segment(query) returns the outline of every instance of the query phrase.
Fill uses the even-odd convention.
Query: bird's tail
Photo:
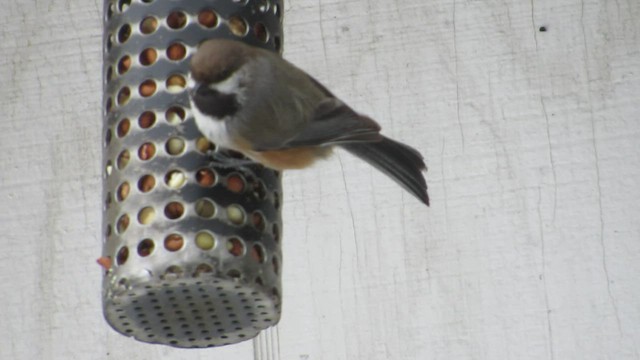
[[[350,143],[341,145],[346,150],[369,163],[390,177],[405,189],[415,196],[429,207],[429,198],[427,192],[427,184],[422,172],[427,170],[422,155],[416,150],[409,146],[385,137],[381,141],[362,143]]]

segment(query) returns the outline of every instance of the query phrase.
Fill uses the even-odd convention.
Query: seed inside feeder
[[[176,125],[180,123],[185,120],[186,114],[184,109],[178,106],[171,106],[165,113],[165,117],[168,123],[173,124],[171,125]]]
[[[232,238],[227,241],[226,246],[229,253],[236,257],[242,256],[244,253],[245,249],[244,245],[239,239],[235,238]]]
[[[167,142],[165,148],[168,154],[173,155],[178,155],[184,151],[185,146],[185,142],[181,138],[173,137],[175,138],[170,138]]]
[[[227,188],[231,191],[237,193],[241,193],[244,189],[245,185],[243,179],[239,176],[241,175],[233,174],[235,175],[230,175],[227,179]]]
[[[140,25],[140,30],[142,34],[150,34],[156,31],[158,23],[157,19],[151,16],[147,16],[149,17],[144,18]]]
[[[119,137],[123,137],[128,134],[131,124],[129,119],[125,118],[126,119],[121,120],[118,125],[117,128],[117,136]]]
[[[268,41],[269,35],[268,37],[268,32],[264,24],[260,23],[256,23],[254,26],[254,32],[255,36],[262,42],[265,43]]]
[[[155,81],[150,79],[149,79],[142,82],[139,87],[139,92],[142,97],[148,97],[152,95],[156,92],[157,86]]]
[[[209,200],[207,199],[201,199],[196,202],[195,206],[195,210],[198,215],[205,218],[210,218],[214,216],[215,212],[215,207],[213,203]]]
[[[146,129],[152,126],[155,122],[156,118],[155,113],[154,113],[150,111],[145,111],[139,116],[138,121],[139,126],[143,129]]]
[[[143,239],[138,245],[137,249],[138,253],[141,257],[145,257],[150,255],[153,251],[155,246],[154,242],[150,239]]]
[[[264,263],[264,249],[258,244],[254,244],[251,249],[250,254],[252,259],[253,258],[256,262],[260,263]]]
[[[118,106],[123,106],[127,104],[130,99],[131,95],[131,91],[128,87],[124,87],[118,91],[117,100]]]
[[[143,207],[138,214],[138,219],[139,223],[145,225],[150,224],[154,220],[156,215],[155,211],[153,207]]]
[[[248,26],[247,25],[246,21],[240,17],[236,16],[234,16],[228,19],[228,25],[230,29],[233,34],[240,37],[246,35]]]
[[[213,185],[215,181],[215,176],[214,172],[210,169],[206,168],[202,169],[200,169],[196,174],[196,179],[199,185],[203,186],[204,187],[209,187]]]
[[[215,145],[209,141],[209,140],[204,137],[199,137],[196,142],[196,148],[197,148],[199,152],[204,153],[215,150]]]
[[[180,250],[183,246],[184,245],[184,241],[183,237],[177,234],[171,234],[165,238],[164,245],[166,249],[173,252],[176,251]]]
[[[130,56],[126,55],[125,54],[118,62],[117,67],[118,73],[122,75],[123,74],[127,72],[131,66],[131,60]]]
[[[244,211],[237,205],[230,205],[227,209],[227,218],[233,223],[237,225],[244,223],[245,217]]]
[[[181,203],[177,202],[169,202],[165,207],[164,212],[166,217],[170,219],[177,219],[183,215],[184,211],[184,207]]]
[[[117,159],[117,166],[119,170],[123,170],[128,165],[130,158],[130,154],[128,150],[123,150],[119,155]]]
[[[218,23],[218,17],[214,11],[207,9],[206,10],[202,10],[198,15],[198,23],[207,28],[211,28],[215,27]]]
[[[252,223],[258,230],[262,231],[265,229],[265,225],[264,218],[261,213],[256,211],[251,214],[251,217]]]
[[[154,144],[150,143],[143,143],[145,144],[141,145],[138,151],[138,155],[141,160],[147,160],[151,158],[155,155],[155,148]]]
[[[167,49],[167,57],[171,60],[176,61],[184,59],[186,55],[186,48],[183,44],[179,43],[172,43]]]
[[[142,65],[147,66],[151,65],[156,62],[157,58],[157,51],[153,48],[147,48],[141,52],[140,57],[139,55],[139,60]]]
[[[168,17],[167,18],[167,24],[170,28],[174,29],[178,29],[184,27],[186,23],[187,19],[185,14],[183,12],[177,11],[173,11],[175,12],[170,13]]]
[[[213,248],[215,244],[215,240],[213,236],[209,233],[204,231],[198,233],[195,238],[197,247],[203,250],[209,250]]]
[[[117,228],[118,233],[122,234],[123,233],[126,231],[130,223],[129,215],[125,214],[118,219],[117,225],[116,229]]]
[[[117,194],[117,199],[118,201],[122,201],[126,199],[128,197],[130,190],[130,186],[128,182],[124,182],[118,187]]]
[[[200,275],[200,274],[209,273],[213,272],[213,268],[210,265],[206,264],[199,264],[196,268],[195,272],[194,273],[194,277],[196,277]]]
[[[182,172],[178,170],[172,170],[165,175],[165,182],[169,187],[173,189],[177,189],[181,187],[185,184],[186,180],[186,177],[183,172]]]
[[[122,265],[123,264],[127,261],[129,253],[128,248],[126,247],[122,247],[118,252],[116,257],[116,261],[118,265]]]
[[[138,188],[141,192],[145,193],[151,191],[155,186],[155,178],[151,175],[148,174],[141,177],[138,182]]]
[[[171,92],[172,93],[177,93],[183,91],[186,87],[186,79],[181,75],[179,75],[175,74],[177,75],[172,75],[167,79],[166,84],[167,91]]]

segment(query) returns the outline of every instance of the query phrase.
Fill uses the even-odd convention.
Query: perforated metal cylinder
[[[206,347],[230,344],[251,338],[279,321],[281,304],[281,261],[280,232],[282,228],[280,211],[281,183],[277,172],[257,166],[235,169],[209,167],[209,152],[219,150],[200,135],[190,112],[187,91],[189,59],[203,40],[216,37],[232,38],[275,51],[280,51],[282,34],[281,24],[282,0],[106,0],[105,4],[104,63],[104,241],[101,262],[107,269],[103,283],[103,309],[106,320],[116,331],[144,342],[165,344],[178,347]]]

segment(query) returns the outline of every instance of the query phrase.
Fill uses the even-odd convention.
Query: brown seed
[[[170,219],[176,219],[182,216],[184,212],[184,207],[181,203],[177,202],[171,202],[165,206],[165,216]]]
[[[118,201],[122,201],[126,199],[128,197],[130,190],[130,186],[128,182],[123,182],[119,187],[117,193],[117,199]]]
[[[171,234],[165,238],[164,245],[166,249],[173,252],[181,249],[184,243],[183,237],[177,234]]]
[[[170,60],[174,60],[175,61],[180,60],[184,58],[186,54],[186,50],[185,46],[180,43],[175,43],[171,45],[170,45],[168,49],[167,50],[167,56]]]
[[[259,245],[255,244],[251,249],[250,253],[252,260],[253,258],[256,262],[261,263],[264,261],[264,252],[262,248]]]
[[[126,55],[120,59],[118,63],[117,69],[119,74],[123,74],[128,71],[131,65],[131,58],[127,55]]]
[[[232,33],[237,36],[243,36],[246,34],[247,30],[247,25],[245,21],[241,18],[237,16],[232,16],[228,21],[228,25]]]
[[[196,179],[198,183],[199,184],[204,187],[209,187],[213,185],[215,181],[215,175],[212,170],[208,169],[199,169],[196,175]]]
[[[151,143],[144,143],[139,149],[138,154],[140,159],[143,160],[147,160],[151,158],[155,155],[155,146]]]
[[[255,213],[252,213],[251,217],[253,225],[258,229],[262,231],[265,227],[264,220],[263,216],[258,212],[253,212]]]
[[[119,233],[124,233],[127,229],[130,223],[130,219],[128,215],[127,214],[123,214],[119,219],[117,223],[117,229]]]
[[[148,97],[154,94],[157,88],[155,81],[148,79],[150,80],[145,80],[139,87],[139,91],[140,95],[144,97]]]
[[[139,60],[142,65],[147,66],[152,64],[156,62],[157,58],[157,52],[155,49],[151,48],[147,48],[141,52],[140,57],[139,55]]]
[[[241,256],[244,252],[244,246],[240,240],[236,238],[232,238],[227,241],[226,247],[229,252],[229,253],[236,257]]]
[[[128,150],[123,150],[119,155],[117,159],[117,166],[119,170],[123,170],[128,165],[130,158],[130,154]]]
[[[151,190],[155,187],[155,178],[151,175],[145,175],[139,179],[138,183],[138,187],[140,191],[145,193]]]
[[[117,264],[120,265],[124,264],[127,260],[128,258],[129,252],[127,247],[122,247],[118,252],[116,258]]]
[[[257,38],[262,42],[267,42],[268,38],[268,33],[266,28],[264,24],[260,23],[256,23],[254,26],[254,33]]]
[[[211,10],[204,10],[199,13],[198,18],[198,22],[203,26],[208,28],[212,28],[216,26],[218,22],[218,18],[216,14],[216,13]]]
[[[117,129],[117,133],[118,137],[121,137],[126,136],[130,129],[130,123],[129,119],[125,118],[119,123]]]
[[[174,29],[178,29],[183,27],[186,23],[186,16],[184,13],[177,11],[173,11],[175,12],[170,13],[168,17],[167,18],[167,23],[170,28]]]
[[[149,34],[154,32],[157,28],[157,26],[158,22],[156,18],[150,16],[145,18],[144,19],[140,25],[140,29],[141,33],[145,34]]]
[[[144,111],[140,116],[138,120],[139,126],[144,129],[151,127],[155,122],[155,115],[153,112],[149,111]]]
[[[199,264],[196,268],[194,273],[194,277],[196,277],[200,275],[205,273],[209,273],[213,272],[213,268],[210,265],[206,264]]]
[[[144,239],[138,244],[138,248],[137,249],[138,253],[141,257],[145,257],[151,254],[152,253],[155,246],[154,242],[150,239]]]
[[[227,178],[227,188],[231,191],[237,193],[241,193],[244,189],[244,182],[240,176],[238,175],[232,175]]]
[[[129,88],[128,87],[124,87],[118,92],[117,99],[118,105],[121,106],[125,105],[129,101],[131,96],[131,92]]]

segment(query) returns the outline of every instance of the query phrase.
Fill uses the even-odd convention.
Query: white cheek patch
[[[222,82],[211,84],[209,86],[210,89],[219,91],[219,92],[228,94],[237,93],[239,89],[240,79],[242,76],[242,69],[234,73]]]
[[[239,69],[226,79],[221,82],[209,85],[209,88],[224,94],[236,94],[236,100],[241,104],[243,104],[245,100],[245,90],[242,84],[243,80],[245,80],[247,76],[246,71],[244,68]]]
[[[197,126],[201,133],[210,141],[219,146],[226,148],[234,149],[233,143],[227,131],[226,120],[215,118],[200,112],[191,99],[190,98],[191,109]]]
[[[232,117],[227,116],[223,118],[218,118],[202,113],[195,105],[190,96],[189,100],[196,124],[205,137],[217,145],[225,148],[238,150],[228,132],[227,127],[228,121],[233,121]],[[224,81],[217,83],[208,85],[209,89],[225,94],[235,94],[241,109],[245,99],[244,89],[240,87],[242,81],[246,75],[244,69],[239,69]]]

